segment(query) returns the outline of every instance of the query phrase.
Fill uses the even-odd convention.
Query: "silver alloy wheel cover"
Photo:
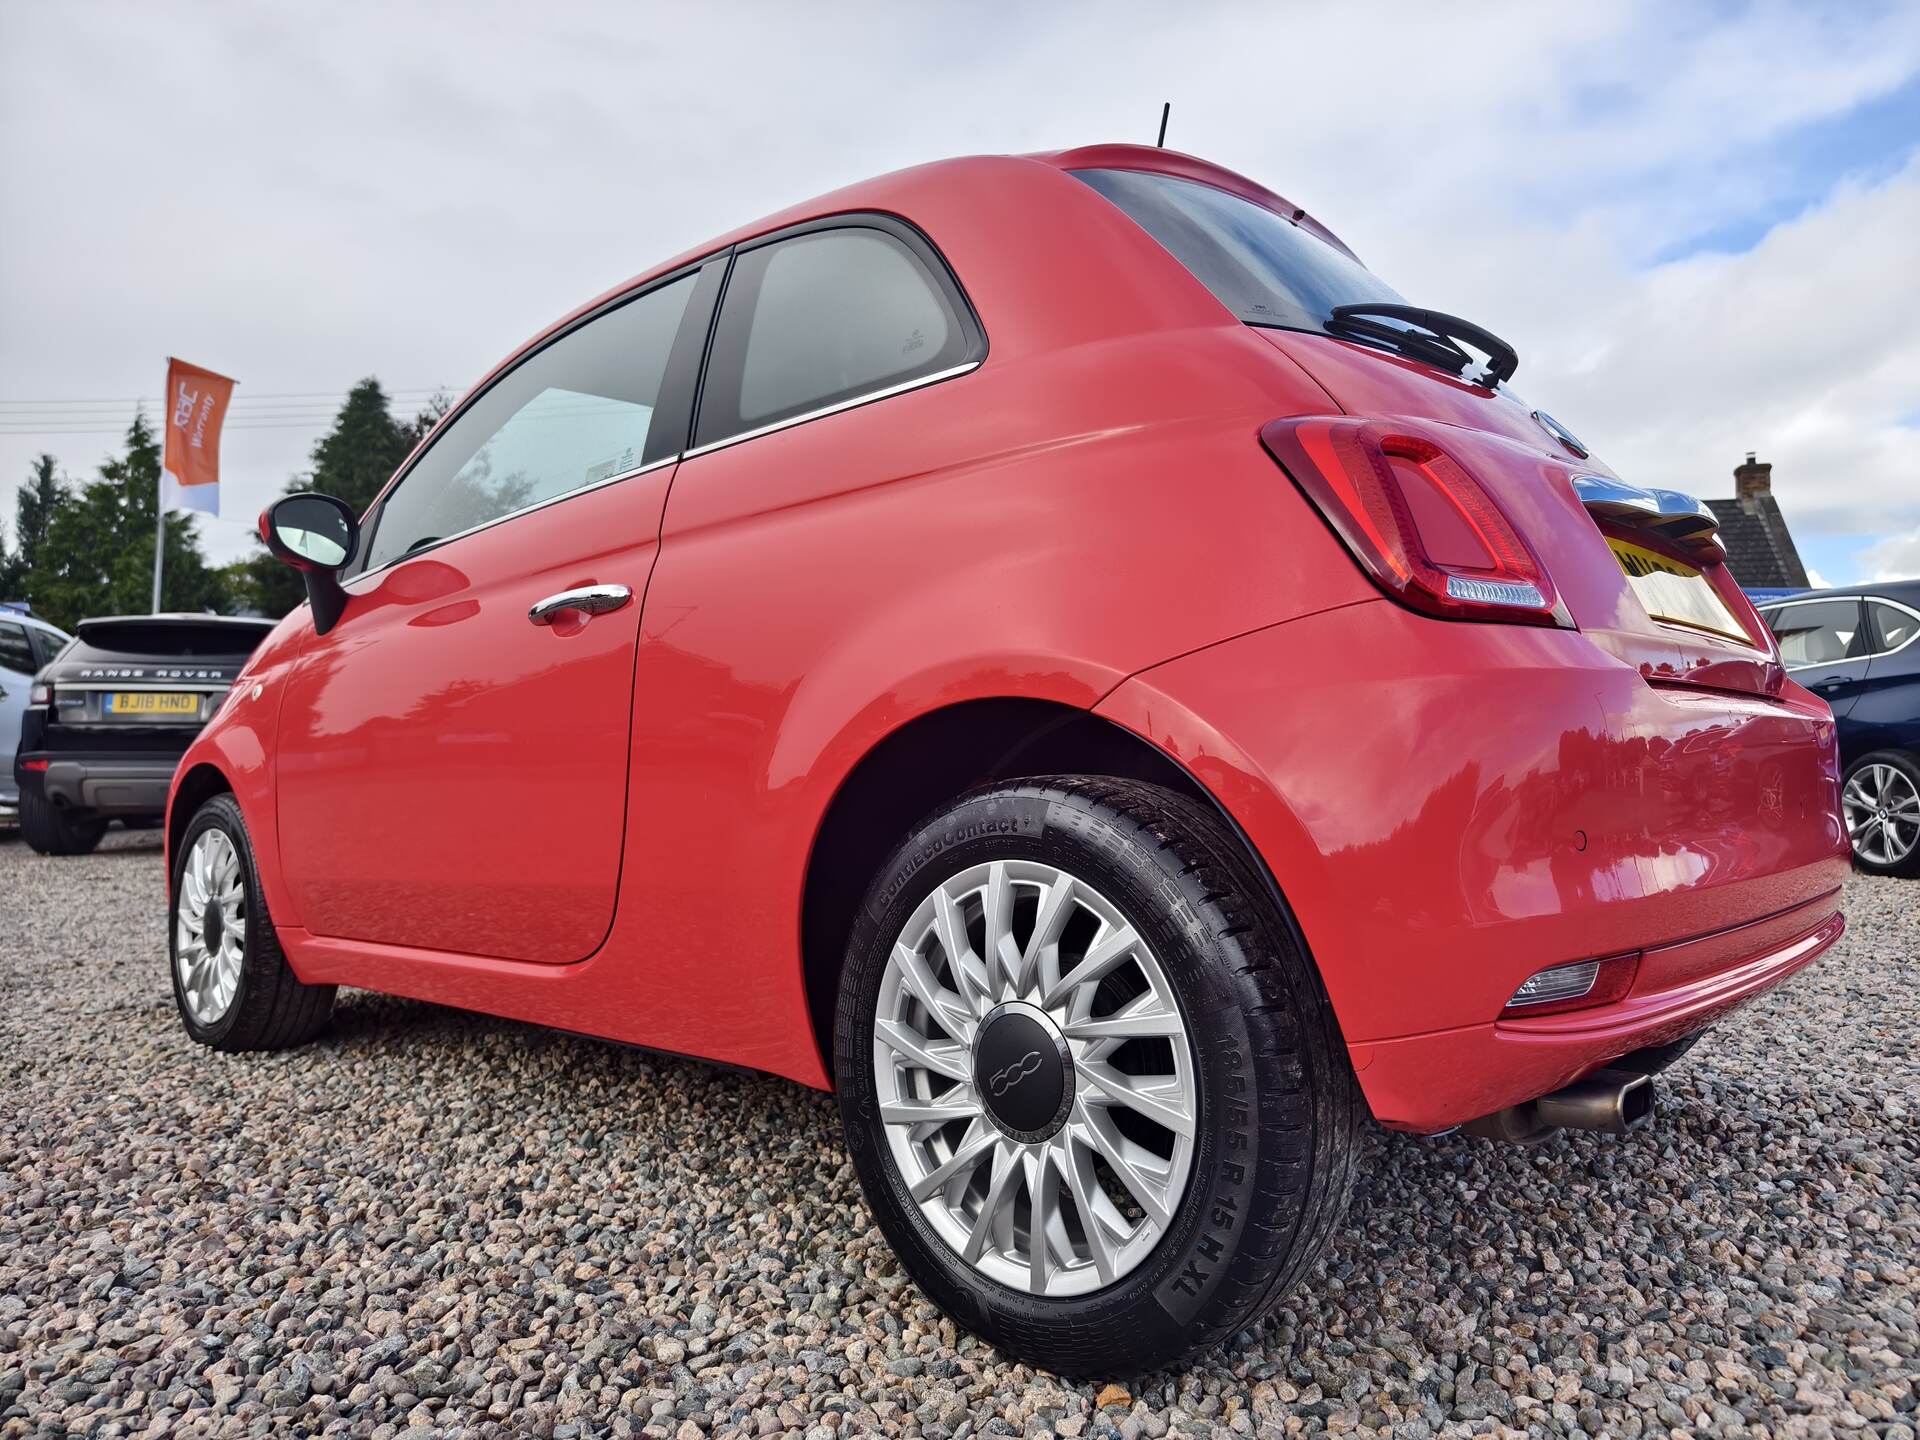
[[[194,1020],[202,1025],[214,1025],[225,1015],[233,1000],[241,974],[247,931],[247,906],[239,859],[231,838],[216,827],[200,833],[183,866],[176,903],[174,964],[185,1006]],[[215,909],[220,917],[218,943],[209,951],[207,940],[209,913]]]
[[[1176,994],[1151,949],[1109,900],[1084,881],[1041,861],[1008,860],[976,865],[949,878],[922,901],[901,929],[883,975],[876,1006],[873,1060],[880,1116],[897,1170],[927,1222],[962,1260],[1000,1284],[1032,1294],[1069,1297],[1105,1287],[1131,1271],[1153,1251],[1177,1213],[1191,1170],[1198,1110],[1196,1062]],[[1043,1011],[1058,1030],[1072,1063],[1071,1105],[1059,1130],[1037,1143],[1022,1143],[995,1125],[975,1091],[972,1046],[984,1016],[1016,1000]],[[1136,1037],[1166,1044],[1137,1046],[1120,1069],[1115,1054]],[[1128,1136],[1114,1117],[1125,1109],[1142,1118],[1123,1123],[1157,1145]],[[1062,934],[1085,938],[1062,957]],[[1045,1243],[1032,1244],[1036,1209]],[[975,951],[969,927],[981,932],[983,955]]]
[[[1846,781],[1842,798],[1846,824],[1855,853],[1869,862],[1881,865],[1895,865],[1906,859],[1920,841],[1920,793],[1909,776],[1894,765],[1877,762],[1859,767]]]

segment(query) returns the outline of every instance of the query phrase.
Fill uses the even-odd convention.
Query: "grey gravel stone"
[[[1848,886],[1849,936],[1813,969],[1727,1021],[1665,1078],[1657,1127],[1624,1140],[1574,1135],[1535,1150],[1377,1134],[1354,1211],[1326,1262],[1269,1322],[1179,1372],[1069,1383],[1014,1363],[956,1328],[907,1283],[860,1199],[826,1098],[789,1085],[419,1004],[348,992],[329,1036],[293,1054],[221,1057],[186,1041],[167,990],[156,836],[115,832],[96,856],[53,861],[0,837],[0,1437],[75,1434],[649,1437],[919,1435],[1237,1436],[1251,1434],[1913,1437],[1920,1404],[1920,1134],[1920,883],[1855,877]]]

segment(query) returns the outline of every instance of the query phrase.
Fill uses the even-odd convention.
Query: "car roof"
[[[1024,329],[1041,330],[1077,304],[1080,313],[1051,338],[1056,345],[1105,338],[1126,328],[1126,314],[1174,325],[1183,304],[1186,323],[1203,323],[1224,313],[1218,301],[1153,239],[1089,186],[1059,183],[1073,170],[1103,168],[1155,173],[1212,185],[1279,213],[1351,258],[1358,258],[1329,228],[1291,201],[1245,177],[1196,156],[1152,146],[1105,144],[1022,155],[969,156],[930,162],[860,181],[764,216],[659,263],[594,297],[517,347],[477,381],[420,441],[395,473],[396,477],[460,415],[470,400],[529,352],[578,321],[650,282],[773,232],[835,215],[879,212],[895,215],[928,230],[981,315],[996,353]],[[1125,265],[1166,266],[1166,284],[1143,288]],[[1055,283],[1020,285],[1010,273],[1022,263],[1051,275]],[[1107,318],[1105,334],[1072,333],[1093,313]],[[1087,304],[1085,294],[1104,281],[1112,287],[1106,304]],[[1018,247],[1004,243],[1009,234],[1020,238]]]
[[[22,623],[64,637],[68,633],[52,623],[15,604],[0,602],[0,619]]]
[[[1760,602],[1762,608],[1793,602],[1861,597],[1872,598],[1876,597],[1892,599],[1913,607],[1920,608],[1920,578],[1866,583],[1850,586],[1809,590],[1775,600]]]

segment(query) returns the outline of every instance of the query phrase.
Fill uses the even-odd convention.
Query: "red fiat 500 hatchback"
[[[363,518],[324,496],[288,497],[262,517],[270,548],[305,572],[310,600],[263,644],[177,772],[168,823],[173,986],[192,1037],[234,1051],[295,1045],[322,1029],[337,985],[361,986],[762,1069],[838,1092],[848,1148],[879,1222],[918,1283],[956,1318],[1024,1357],[1071,1372],[1142,1370],[1211,1344],[1256,1320],[1314,1260],[1342,1213],[1362,1123],[1533,1139],[1561,1125],[1624,1130],[1647,1115],[1650,1076],[1704,1027],[1808,963],[1839,935],[1846,858],[1829,709],[1785,675],[1774,640],[1729,577],[1703,506],[1622,480],[1509,390],[1513,348],[1466,320],[1405,304],[1313,216],[1238,174],[1166,150],[1109,147],[932,164],[856,186],[738,231],[598,298],[511,356],[438,425]]]

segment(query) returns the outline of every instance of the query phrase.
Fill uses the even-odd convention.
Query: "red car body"
[[[1547,1092],[1628,1051],[1689,1035],[1804,966],[1837,937],[1847,855],[1828,707],[1787,678],[1767,629],[1737,600],[1747,643],[1650,620],[1571,484],[1610,471],[1573,453],[1505,393],[1345,339],[1244,325],[1145,231],[1069,171],[1099,167],[1195,179],[1294,217],[1297,207],[1218,167],[1163,151],[1113,146],[1050,155],[943,161],[860,184],[745,228],[583,306],[768,232],[834,215],[881,212],[917,226],[952,268],[990,343],[984,360],[938,382],[677,458],[349,580],[345,616],[323,636],[302,608],[264,644],[176,774],[169,844],[208,794],[231,789],[246,818],[280,940],[299,979],[361,986],[770,1071],[824,1088],[834,948],[877,860],[929,803],[1071,739],[1181,777],[1232,820],[1273,877],[1322,976],[1368,1104],[1385,1125],[1432,1132]],[[1563,624],[1477,623],[1423,615],[1382,594],[1260,440],[1276,419],[1364,416],[1434,440],[1496,495],[1551,577]],[[1503,1017],[1517,986],[1542,968],[1595,957],[1636,957],[1627,993],[1588,1008]],[[528,604],[565,585],[627,584],[643,602],[582,623],[529,627]]]

